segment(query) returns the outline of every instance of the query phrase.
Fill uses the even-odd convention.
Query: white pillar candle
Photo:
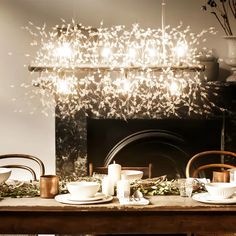
[[[102,193],[108,196],[110,196],[114,195],[114,185],[109,176],[105,176],[102,181]]]
[[[120,179],[117,183],[117,197],[120,199],[129,199],[130,193],[130,184],[129,179],[128,181],[125,175],[122,175],[121,180]]]
[[[108,175],[111,179],[114,185],[115,187],[116,185],[118,180],[119,181],[121,177],[121,165],[117,164],[114,161],[112,165],[111,163],[108,167]]]

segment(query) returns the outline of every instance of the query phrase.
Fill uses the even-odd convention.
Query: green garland
[[[35,197],[40,195],[39,182],[23,182],[15,181],[9,184],[3,183],[5,184],[0,184],[0,197],[10,197],[14,198],[29,197]]]
[[[137,190],[141,191],[143,194],[144,195],[152,196],[157,195],[179,195],[179,190],[175,184],[175,181],[167,181],[167,180],[162,182],[156,183],[155,182],[149,185],[144,184],[140,183],[139,184],[135,184],[132,186],[131,187],[132,192],[136,191]]]
[[[141,180],[131,183],[131,195],[137,190],[141,191],[145,195],[149,196],[158,195],[179,195],[179,190],[176,180],[167,181],[166,176],[163,176],[155,178]],[[0,197],[10,197],[14,198],[29,197],[35,197],[40,196],[40,192],[39,181],[29,182],[12,181],[11,183],[0,184]],[[59,194],[68,193],[67,186],[66,188],[66,183],[71,181],[60,181],[59,188]],[[81,177],[73,180],[76,181],[95,181],[101,183],[101,178],[87,177]],[[194,192],[200,192],[205,191],[204,185],[200,184],[201,183],[196,183],[194,187]]]
[[[134,182],[131,186],[132,193],[137,190],[141,191],[144,195],[148,196],[161,195],[178,195],[180,194],[178,186],[177,180],[170,180],[170,181],[166,179],[166,176],[160,176],[160,177],[148,179],[140,180],[136,182]],[[194,193],[198,192],[202,192],[206,191],[205,188],[204,184],[197,181],[194,181],[193,190]]]
[[[10,180],[5,183],[1,184],[0,185],[0,198],[7,197],[15,198],[30,197],[35,197],[40,196],[40,188],[39,181],[25,182],[24,181]],[[59,194],[68,193],[65,181],[60,181],[59,186]],[[90,177],[82,177],[75,180],[74,181],[94,181],[101,182],[99,181],[101,180]]]

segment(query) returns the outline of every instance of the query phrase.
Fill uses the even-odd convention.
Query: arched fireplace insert
[[[124,166],[147,166],[149,162],[153,164],[153,176],[167,175],[168,179],[183,177],[186,164],[190,157],[196,153],[203,150],[220,149],[221,141],[221,136],[222,120],[169,119],[154,120],[136,119],[127,121],[114,119],[93,119],[89,118],[87,121],[87,146],[88,162],[91,162],[98,166],[107,166],[114,161]]]
[[[184,139],[177,134],[163,130],[159,130],[153,129],[151,130],[145,130],[134,133],[126,137],[119,142],[113,147],[104,160],[104,165],[107,166],[114,161],[124,166],[130,166],[134,165],[139,166],[147,166],[149,162],[153,164],[153,168],[152,175],[155,176],[167,174],[169,178],[173,178],[185,175],[184,174],[184,168],[187,162],[189,154],[185,152],[185,147],[186,145]]]

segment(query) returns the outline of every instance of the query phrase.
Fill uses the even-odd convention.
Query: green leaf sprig
[[[35,181],[33,182],[25,182],[15,181],[10,184],[5,183],[1,184],[0,185],[0,197],[10,197],[14,198],[29,197],[35,197],[40,195],[39,184],[40,183]]]
[[[132,184],[131,185],[131,192],[133,192],[137,190],[141,191],[144,195],[150,196],[157,195],[177,195],[179,194],[179,190],[177,187],[175,180],[168,181],[166,178],[166,176],[163,176],[155,178],[149,179],[148,179],[135,182]]]

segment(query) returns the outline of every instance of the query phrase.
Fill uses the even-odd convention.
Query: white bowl
[[[71,182],[67,183],[67,188],[70,193],[73,197],[74,198],[79,198],[77,199],[84,198],[88,198],[92,197],[98,192],[100,185],[99,183],[95,182],[90,182],[82,181],[80,182]]]
[[[224,199],[229,198],[235,193],[236,189],[236,183],[221,183],[217,182],[215,183],[206,183],[205,186],[207,190],[211,196],[212,198],[217,199]]]
[[[133,181],[135,181],[141,179],[143,176],[143,171],[133,170],[122,170],[121,173],[121,175],[125,175],[126,179],[132,182]]]
[[[3,183],[4,182],[10,177],[11,173],[11,169],[7,168],[0,168],[0,183]]]

